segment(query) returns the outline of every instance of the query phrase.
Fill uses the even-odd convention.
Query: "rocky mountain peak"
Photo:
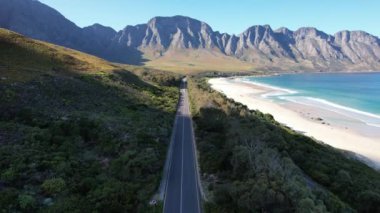
[[[336,33],[334,36],[338,42],[340,40],[347,42],[351,41],[354,42],[360,42],[378,44],[379,42],[379,38],[368,33],[363,31],[350,31],[344,30],[346,31],[341,31]]]
[[[274,32],[278,34],[282,34],[286,36],[293,36],[293,33],[295,33],[291,30],[285,27],[281,27],[281,28],[276,29]]]
[[[273,32],[272,28],[268,25],[255,25],[250,27],[241,34],[245,35],[252,34],[257,35],[270,34],[274,33]]]
[[[100,23],[95,23],[95,24],[82,28],[85,29],[91,29],[95,31],[103,32],[108,31],[106,32],[111,32],[116,33],[116,32],[113,28],[99,24]]]
[[[174,16],[172,17],[156,17],[151,19],[148,23],[148,27],[155,31],[166,33],[175,33],[178,29],[182,32],[192,34],[203,31],[204,32],[208,33],[212,33],[213,31],[211,27],[207,24],[198,20],[191,18],[183,16]]]
[[[83,30],[86,35],[91,35],[89,36],[97,35],[105,39],[109,40],[113,38],[116,34],[117,33],[113,28],[104,26],[100,24],[93,24],[95,25],[88,26],[83,28]]]
[[[186,16],[158,17],[153,18],[146,23],[134,26],[127,26],[122,30],[117,32],[111,28],[97,24],[83,28],[77,26],[55,10],[37,1],[27,0],[0,0],[0,27],[12,30],[32,38],[38,39],[79,50],[105,58],[112,61],[118,62],[140,64],[146,60],[153,60],[165,56],[167,52],[181,53],[199,49],[206,50],[205,52],[219,54],[255,64],[269,64],[274,67],[283,62],[290,63],[294,67],[301,67],[305,66],[311,69],[330,69],[341,70],[358,66],[364,69],[380,69],[380,42],[379,38],[362,31],[340,31],[333,36],[311,27],[304,27],[294,31],[284,28],[273,31],[269,25],[257,25],[249,28],[237,36],[215,31],[206,23]]]
[[[157,50],[164,51],[170,48],[203,48],[207,46],[212,46],[213,42],[210,41],[213,31],[211,27],[207,24],[198,20],[183,16],[175,16],[171,17],[156,17],[150,20],[147,25],[148,27],[145,37],[144,42],[144,46],[147,46]]]
[[[302,38],[319,37],[325,39],[329,37],[329,35],[323,32],[318,30],[318,29],[311,27],[302,27],[295,31],[294,34],[297,37]]]

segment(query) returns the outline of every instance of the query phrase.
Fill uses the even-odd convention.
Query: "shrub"
[[[201,129],[206,131],[213,132],[223,132],[226,127],[226,115],[222,110],[214,108],[210,108],[206,107],[207,108],[201,108],[199,114],[202,119],[198,120],[198,124]]]
[[[5,209],[9,209],[13,206],[8,206],[15,200],[17,200],[17,196],[18,194],[16,189],[12,188],[8,188],[0,190],[0,209],[5,210]]]
[[[8,169],[1,174],[1,179],[7,181],[13,181],[17,176],[17,172],[14,170],[16,169],[10,168]]]
[[[45,180],[42,185],[43,190],[48,193],[51,194],[62,192],[66,185],[66,184],[64,180],[61,178],[53,178],[51,179]]]
[[[36,201],[34,197],[30,195],[26,194],[22,194],[18,196],[18,200],[20,208],[26,210],[31,209],[35,207]]]

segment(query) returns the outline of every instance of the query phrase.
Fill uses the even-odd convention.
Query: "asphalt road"
[[[164,205],[164,213],[201,213],[201,198],[196,158],[194,135],[190,113],[188,96],[186,87],[186,83],[182,83],[181,89],[181,93],[173,135],[172,148],[171,153],[169,156],[169,167],[167,177],[167,182],[165,190]]]

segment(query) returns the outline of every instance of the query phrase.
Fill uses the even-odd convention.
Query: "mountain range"
[[[188,69],[227,70],[231,69],[246,70],[330,70],[338,71],[343,70],[380,70],[380,38],[363,31],[341,31],[331,36],[315,28],[304,27],[294,31],[284,28],[274,30],[268,25],[258,25],[250,27],[239,35],[233,35],[214,31],[207,23],[183,16],[163,17],[152,18],[148,23],[134,26],[128,26],[118,32],[111,28],[97,24],[82,28],[77,26],[54,9],[35,0],[0,0],[0,27],[20,33],[26,36],[71,48],[95,55],[114,62],[160,67],[164,69]]]

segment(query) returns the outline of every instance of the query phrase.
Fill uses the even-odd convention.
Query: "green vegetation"
[[[122,67],[76,51],[29,39],[8,31],[0,29],[0,212],[153,212],[158,208],[149,207],[148,202],[158,187],[166,154],[166,149],[170,136],[177,103],[179,76],[173,74],[137,68],[130,66]]]
[[[247,109],[247,107],[230,99],[211,89],[204,78],[191,78],[189,82],[189,89],[196,128],[197,142],[202,177],[209,202],[205,204],[207,212],[356,212],[380,212],[380,174],[362,163],[351,159],[338,150],[316,142],[281,125],[275,121],[271,115]]]
[[[159,68],[159,69],[173,72],[191,74],[198,74],[207,71],[234,72],[238,72],[245,71],[249,72],[253,70],[260,70],[256,65],[248,62],[242,61],[236,58],[227,56],[221,53],[217,52],[212,52],[207,50],[197,49],[199,50],[192,49],[190,50],[183,50],[177,51],[173,53],[166,52],[163,56],[158,58],[154,56],[149,58],[149,54],[145,54],[146,59],[149,59],[143,64],[147,67],[154,68]]]
[[[9,31],[0,30],[0,212],[160,212],[162,206],[149,207],[148,202],[158,187],[177,103],[179,75],[141,67],[112,64],[98,58],[72,50],[42,42],[29,39]],[[380,212],[380,174],[363,164],[347,157],[339,151],[318,143],[279,124],[269,115],[250,110],[210,89],[204,78],[191,78],[189,85],[196,130],[202,177],[206,185],[206,191],[209,201],[204,207],[210,212]]]

